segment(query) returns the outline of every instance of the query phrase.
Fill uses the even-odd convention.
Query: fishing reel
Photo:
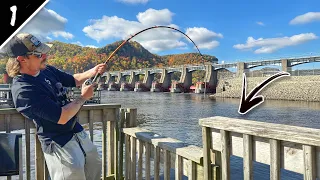
[[[88,86],[92,84],[94,82],[90,79],[88,79],[83,83]]]
[[[88,86],[93,84],[95,82],[91,79],[87,79],[84,83],[84,85]],[[94,87],[94,91],[97,91],[99,89],[99,85],[97,83]]]

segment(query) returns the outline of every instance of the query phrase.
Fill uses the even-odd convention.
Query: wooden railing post
[[[30,159],[30,120],[26,118],[24,118],[25,124],[25,154],[26,164],[25,162],[26,166],[26,180],[31,180],[31,176]]]
[[[102,130],[102,179],[105,180],[106,180],[107,174],[107,160],[106,156],[107,150],[106,148],[107,144],[106,142],[107,138],[107,134],[106,130],[107,126],[108,114],[106,109],[103,109],[102,126],[103,127]],[[91,114],[90,112],[89,115]],[[90,120],[90,115],[89,118]]]
[[[126,179],[131,179],[132,177],[135,179],[136,172],[132,172],[136,170],[136,161],[136,153],[137,141],[136,139],[122,133],[121,132],[122,128],[136,127],[137,123],[137,118],[136,120],[137,113],[137,109],[135,108],[131,108],[123,109],[121,108],[118,113],[119,119],[115,125],[116,127],[114,128],[116,133],[115,135],[116,139],[116,142],[119,143],[117,148],[115,148],[115,153],[116,151],[119,157],[117,163],[115,163],[115,167],[117,168],[117,178],[121,179],[125,178]],[[123,160],[125,160],[125,167],[124,169]],[[125,157],[124,154],[124,144],[125,146]],[[124,176],[123,172],[125,168],[125,174]]]
[[[211,160],[210,156],[211,154],[210,150],[211,144],[210,146],[211,140],[210,128],[206,127],[202,127],[202,134],[203,146],[203,150],[204,168],[204,178],[205,180],[210,179],[212,179],[211,164]]]
[[[118,180],[120,178],[119,176],[119,172],[118,163],[119,161],[118,156],[119,158],[118,154],[119,150],[118,152],[119,145],[118,145],[120,134],[118,130],[119,130],[119,126],[118,124],[120,120],[120,118],[119,109],[115,109],[114,113],[115,115],[113,131],[114,133],[114,158],[115,178]]]
[[[121,129],[124,128],[125,118],[125,111],[124,109],[120,109],[120,119],[118,131],[119,139],[119,161],[118,165],[119,171],[119,178],[122,180],[124,176],[123,171],[124,169],[123,164],[123,160],[124,154],[122,153],[124,153],[123,149],[124,145],[125,137],[123,133],[121,133]]]
[[[127,111],[129,114],[129,120],[128,118],[129,122],[129,127],[136,127],[137,125],[137,109],[135,108],[128,108]],[[127,126],[128,128],[128,123]]]
[[[107,145],[108,149],[107,154],[107,164],[108,162],[107,170],[108,168],[107,172],[108,176],[114,176],[115,178],[119,178],[118,176],[119,172],[118,167],[118,132],[119,114],[119,110],[117,107],[114,112],[114,118],[112,119],[108,119],[107,122]]]
[[[37,133],[35,133],[35,162],[36,176],[36,180],[44,180],[44,156],[42,151],[41,144],[37,136]]]

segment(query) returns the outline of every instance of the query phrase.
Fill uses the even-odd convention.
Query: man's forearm
[[[70,103],[62,107],[62,112],[60,118],[58,122],[58,124],[66,124],[72,117],[76,115],[82,106],[85,102],[86,100],[84,98],[80,97]]]
[[[91,76],[89,72],[89,71],[89,70],[82,73],[75,74],[73,75],[76,81],[76,86],[81,86],[87,79],[91,78]]]

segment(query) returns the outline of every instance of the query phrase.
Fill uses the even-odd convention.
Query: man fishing
[[[53,45],[41,43],[35,36],[25,33],[20,33],[12,38],[10,42],[4,47],[4,51],[10,56],[6,66],[6,70],[9,76],[13,78],[12,83],[12,96],[15,107],[21,114],[35,123],[38,138],[41,143],[50,176],[52,180],[97,180],[101,178],[101,160],[97,151],[97,147],[92,143],[84,129],[77,121],[77,113],[86,101],[92,98],[96,83],[89,85],[84,84],[85,80],[93,77],[98,73],[102,74],[106,68],[106,64],[100,64],[85,72],[72,75],[46,64],[47,59],[46,56]],[[75,87],[82,86],[81,91],[81,96],[71,102],[67,97],[65,87]]]

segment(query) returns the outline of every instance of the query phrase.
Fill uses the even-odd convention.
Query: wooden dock
[[[320,157],[320,130],[315,129],[238,119],[223,117],[213,117],[200,119],[199,124],[202,128],[203,147],[194,146],[172,138],[163,136],[145,129],[137,127],[137,109],[133,108],[122,109],[120,104],[87,104],[81,109],[79,121],[84,127],[88,127],[90,138],[94,142],[93,136],[94,124],[100,124],[102,135],[102,179],[148,180],[152,179],[157,180],[162,179],[169,180],[172,176],[177,180],[181,180],[183,176],[187,176],[189,180],[230,180],[230,155],[243,157],[243,164],[244,180],[253,180],[253,161],[270,165],[270,180],[280,180],[280,170],[284,169],[303,174],[305,180],[315,180],[320,177]],[[0,131],[10,132],[14,130],[23,130],[25,139],[22,143],[25,147],[26,162],[22,162],[27,173],[21,174],[21,178],[31,180],[30,169],[33,165],[30,160],[31,154],[30,139],[35,137],[35,162],[36,180],[47,180],[49,176],[39,142],[35,135],[31,136],[30,131],[35,128],[33,122],[26,119],[13,108],[0,109]],[[160,167],[163,167],[163,173],[160,173]],[[174,175],[170,173],[174,170]]]

